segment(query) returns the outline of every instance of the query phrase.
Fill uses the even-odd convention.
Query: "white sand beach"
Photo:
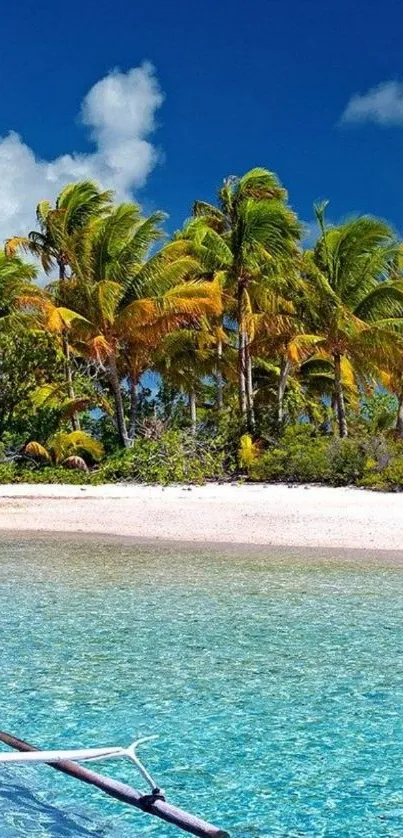
[[[224,544],[269,545],[279,547],[356,549],[367,551],[403,551],[403,496],[398,494],[382,494],[351,488],[333,488],[310,486],[211,484],[198,487],[173,486],[165,487],[134,485],[74,486],[46,485],[0,485],[0,529],[5,537],[6,532],[39,532],[130,537],[141,540]]]

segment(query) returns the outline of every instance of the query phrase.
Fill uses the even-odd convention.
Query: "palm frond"
[[[61,463],[69,456],[79,453],[88,455],[95,461],[99,460],[103,456],[104,450],[102,444],[84,431],[75,431],[68,433],[61,431],[52,436],[48,441],[48,448],[53,454],[56,463]]]
[[[282,186],[276,174],[266,169],[257,167],[249,171],[238,180],[237,187],[238,198],[242,200],[249,199],[259,202],[273,199],[283,201],[287,201],[287,192]]]
[[[31,441],[24,446],[23,453],[36,459],[44,460],[50,462],[51,458],[46,448],[39,443],[35,441]]]

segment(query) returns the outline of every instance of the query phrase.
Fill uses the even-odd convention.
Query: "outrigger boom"
[[[82,762],[99,761],[107,759],[115,759],[121,757],[129,758],[136,766],[143,777],[151,788],[153,794],[160,793],[160,789],[147,770],[142,764],[136,753],[137,748],[143,743],[156,738],[152,736],[138,739],[127,748],[115,747],[96,748],[80,749],[35,751],[15,753],[11,752],[0,753],[0,763],[55,763],[70,760],[76,762]]]
[[[228,833],[168,803],[159,787],[137,756],[136,750],[138,746],[152,737],[138,740],[127,748],[115,747],[42,751],[29,744],[7,733],[0,731],[0,741],[21,753],[0,752],[0,763],[44,763],[66,774],[96,787],[112,797],[177,826],[186,832],[201,838],[229,838]],[[136,789],[125,784],[97,773],[82,766],[77,763],[117,758],[128,757],[135,765],[151,789],[151,793],[143,794]]]

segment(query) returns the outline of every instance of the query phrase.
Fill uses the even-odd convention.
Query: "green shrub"
[[[388,464],[381,472],[369,469],[361,481],[360,485],[370,488],[395,491],[403,491],[403,456],[399,455],[392,458]]]
[[[187,433],[173,430],[165,433],[158,439],[136,438],[131,449],[118,454],[109,459],[96,473],[96,479],[103,482],[128,481],[163,484],[185,482],[201,483],[209,479],[222,479],[225,475],[224,463],[225,453],[223,448],[213,442],[208,442],[193,437]]]
[[[86,473],[82,471],[71,470],[66,468],[50,466],[34,470],[26,469],[22,469],[17,472],[17,482],[22,483],[26,482],[33,484],[63,484],[76,485],[89,484],[93,481],[91,473]]]
[[[362,488],[371,489],[375,491],[389,491],[391,488],[386,480],[382,476],[381,474],[371,473],[372,474],[367,474],[359,481],[358,485]]]
[[[88,473],[49,465],[41,466],[21,460],[15,463],[0,463],[0,483],[24,483],[41,484],[46,483],[79,485],[121,481],[162,484],[186,482],[202,483],[206,480],[224,479],[229,460],[222,439],[210,440],[195,438],[188,433],[173,430],[165,433],[158,439],[137,438],[131,449],[119,452],[109,458],[98,468]]]
[[[16,469],[13,463],[4,462],[0,464],[0,484],[5,484],[12,483],[16,482],[15,477],[16,473]]]
[[[336,439],[331,437],[316,435],[311,425],[288,427],[281,439],[264,453],[256,463],[251,464],[247,475],[253,480],[311,483],[326,483],[332,485],[345,485],[358,483],[364,476],[367,462],[370,457],[375,458],[376,465],[388,460],[385,451],[386,443],[373,440]]]
[[[252,446],[253,456],[243,457],[243,464],[249,479],[270,482],[317,483],[332,485],[355,485],[380,490],[403,491],[403,442],[387,436],[340,439],[327,435],[318,435],[310,424],[287,427],[280,439],[272,443],[261,453],[262,441],[244,440],[244,449],[249,453]],[[171,430],[164,433],[158,438],[136,438],[132,448],[112,455],[98,467],[87,473],[49,465],[41,465],[21,459],[0,462],[0,483],[100,484],[107,482],[131,482],[166,485],[170,483],[202,483],[208,480],[220,480],[230,477],[235,471],[234,463],[237,451],[232,443],[229,450],[227,430],[217,436],[194,437],[186,431]]]
[[[366,461],[363,475],[358,482],[360,486],[377,490],[382,490],[399,491],[403,490],[403,442],[400,440],[380,438],[375,438],[370,440],[366,447],[368,456]]]
[[[267,450],[256,463],[251,466],[249,476],[255,480],[295,482],[320,482],[329,480],[330,474],[328,457],[329,441],[323,437],[315,436],[311,425],[300,425],[287,428],[281,440],[273,447]]]
[[[257,462],[252,464],[248,471],[248,476],[251,480],[258,481],[276,482],[287,481],[289,478],[286,467],[287,452],[284,449],[276,448],[271,449],[271,450],[264,452]]]
[[[0,464],[0,483],[18,483],[41,484],[68,484],[75,485],[88,484],[92,482],[93,475],[79,471],[70,470],[65,468],[52,466],[41,468],[33,468],[17,466],[10,468],[4,468],[4,464]]]
[[[354,484],[361,479],[364,473],[367,457],[365,445],[359,441],[351,439],[335,439],[328,443],[327,455],[329,462],[329,473],[330,481],[335,485],[343,485]]]
[[[256,480],[296,482],[321,482],[329,479],[328,447],[327,441],[320,439],[315,439],[303,447],[275,448],[266,452],[261,458],[257,464],[252,467],[250,476]]]

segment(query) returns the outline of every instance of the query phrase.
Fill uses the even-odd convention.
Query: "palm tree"
[[[84,260],[86,241],[85,230],[94,218],[101,217],[109,210],[112,195],[110,191],[101,191],[97,185],[90,181],[83,181],[68,185],[60,192],[53,208],[49,201],[43,200],[37,205],[36,214],[39,230],[31,231],[26,237],[16,236],[6,241],[6,253],[12,257],[19,249],[27,252],[39,259],[46,274],[50,275],[54,269],[58,268],[58,277],[60,281],[58,288],[59,304],[63,304],[63,282],[71,265],[74,253],[75,267]],[[61,324],[62,343],[65,360],[65,373],[69,399],[75,399],[71,360],[71,353],[67,325]],[[72,413],[72,430],[79,430],[80,424],[76,413]]]
[[[162,341],[154,357],[154,366],[173,386],[183,391],[188,397],[190,411],[191,433],[195,436],[197,429],[197,397],[201,387],[202,378],[212,377],[216,371],[215,334],[210,332],[209,323],[202,320],[199,328],[187,328],[177,329],[169,333]]]
[[[90,181],[82,181],[65,186],[56,199],[54,208],[46,199],[37,204],[36,213],[39,229],[30,232],[26,237],[16,236],[6,241],[6,253],[12,256],[20,249],[33,255],[39,259],[46,274],[50,275],[57,266],[59,280],[65,278],[74,254],[76,264],[78,254],[85,246],[85,239],[81,234],[93,219],[104,215],[109,211],[113,193],[109,191],[101,191],[97,185]]]
[[[398,329],[400,333],[395,335],[395,351],[391,360],[386,369],[381,370],[379,378],[381,385],[386,388],[396,397],[397,403],[395,430],[398,438],[403,438],[403,346],[401,336],[401,330],[403,326],[403,320]]]
[[[256,355],[258,367],[275,375],[276,380],[277,402],[277,424],[280,431],[283,426],[285,419],[284,405],[287,387],[291,375],[296,373],[304,362],[314,354],[316,345],[322,341],[319,336],[305,333],[303,323],[296,316],[280,312],[276,314],[272,312],[259,312],[254,318],[254,334],[252,349]]]
[[[20,309],[19,302],[22,294],[28,292],[31,288],[31,283],[35,278],[37,273],[36,268],[32,265],[25,263],[16,256],[10,257],[2,250],[0,250],[0,322],[4,325],[9,323],[10,317],[17,317]]]
[[[332,424],[332,418],[335,414],[334,366],[329,355],[319,349],[317,355],[315,352],[301,362],[298,369],[298,380],[303,396],[305,413],[311,421],[315,417],[314,424],[325,425],[329,419]],[[358,411],[360,403],[360,386],[353,365],[345,355],[341,360],[341,383],[345,401],[351,410]]]
[[[304,279],[310,290],[310,313],[312,332],[323,338],[316,342],[316,349],[322,357],[331,359],[333,368],[334,398],[340,437],[346,437],[348,432],[342,375],[343,360],[347,359],[354,367],[356,375],[372,375],[393,357],[395,337],[391,328],[403,316],[403,282],[396,271],[398,247],[391,228],[384,222],[368,216],[358,217],[336,227],[328,227],[325,222],[325,204],[315,208],[320,234],[314,250],[305,254],[303,268]]]
[[[90,380],[86,383],[86,392],[72,399],[66,398],[65,383],[59,381],[42,384],[35,389],[30,397],[31,404],[34,411],[39,410],[44,408],[52,410],[58,417],[60,421],[65,420],[70,420],[73,413],[78,413],[96,408],[100,408],[110,415],[113,415],[113,409],[110,401],[93,386]]]
[[[99,364],[106,373],[115,403],[117,429],[122,447],[129,447],[131,443],[126,420],[121,382],[124,378],[138,379],[143,364],[147,365],[151,352],[169,331],[188,322],[196,323],[205,314],[219,314],[221,307],[220,289],[217,283],[197,281],[198,262],[188,256],[181,256],[181,246],[177,244],[169,245],[149,258],[145,258],[149,248],[160,235],[161,213],[155,213],[148,218],[141,219],[137,205],[123,204],[113,209],[106,217],[96,220],[87,232],[87,254],[85,271],[81,256],[75,273],[75,259],[71,259],[74,274],[63,281],[64,298],[70,315],[72,345],[79,354]]]
[[[59,431],[48,440],[45,446],[36,441],[31,441],[24,446],[23,453],[33,459],[56,465],[63,465],[67,467],[81,470],[88,471],[88,467],[84,455],[88,456],[94,461],[100,460],[104,452],[102,444],[83,431],[75,431],[68,433],[63,431]]]
[[[115,280],[123,287],[127,299],[134,299],[141,289],[142,277],[155,281],[159,273],[161,259],[158,252],[153,259],[147,259],[150,250],[163,236],[161,225],[165,217],[163,213],[157,211],[145,218],[141,216],[139,207],[132,202],[115,208],[108,219],[106,219],[93,230],[89,251],[90,263],[86,270],[85,277],[91,282],[104,278]],[[134,438],[136,427],[137,405],[137,390],[140,377],[149,359],[149,351],[147,346],[137,346],[135,352],[128,336],[124,353],[122,346],[121,365],[125,358],[130,400],[130,414],[128,430],[129,439]],[[83,276],[80,254],[74,272],[76,277]],[[143,268],[142,275],[139,268]]]
[[[396,417],[396,433],[399,438],[403,438],[403,371],[400,375],[400,380],[396,379],[392,383],[388,383],[390,388],[396,395],[398,400],[397,414]]]
[[[219,317],[210,318],[209,324],[205,323],[207,329],[214,338],[216,359],[213,375],[216,382],[216,408],[220,413],[224,406],[224,390],[225,386],[224,369],[228,366],[225,362],[225,349],[230,343],[230,332],[228,328],[228,321],[230,317],[233,322],[236,316],[236,312],[233,301],[231,291],[228,287],[228,272],[221,267],[225,264],[227,251],[220,248],[218,239],[214,236],[206,225],[204,218],[193,218],[184,225],[183,229],[176,233],[174,239],[174,246],[183,246],[183,254],[188,254],[194,257],[199,265],[199,276],[207,281],[214,281],[220,285],[223,307]]]
[[[219,191],[217,206],[196,200],[193,212],[195,220],[194,235],[196,242],[203,245],[225,276],[225,285],[233,291],[238,332],[238,391],[241,416],[247,425],[253,425],[253,392],[250,344],[247,322],[251,309],[250,288],[252,283],[274,283],[288,272],[292,276],[300,230],[296,216],[287,204],[287,194],[274,174],[264,169],[256,168],[248,172],[242,177],[228,177]]]

